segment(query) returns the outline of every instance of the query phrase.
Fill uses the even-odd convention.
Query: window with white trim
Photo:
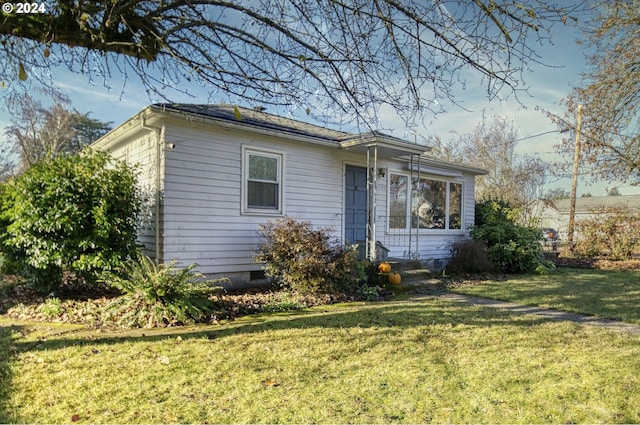
[[[401,230],[411,228],[427,229],[458,230],[462,229],[462,201],[463,186],[461,182],[429,178],[423,177],[419,179],[415,176],[410,187],[409,183],[410,179],[407,175],[391,173],[389,177],[389,215],[388,226],[390,230]]]
[[[278,152],[253,148],[243,148],[243,212],[250,213],[282,214],[282,184],[283,154]]]

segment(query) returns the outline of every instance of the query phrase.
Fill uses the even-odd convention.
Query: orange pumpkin
[[[391,270],[391,266],[390,264],[386,262],[383,262],[378,265],[378,271],[381,273],[389,273]]]
[[[388,282],[391,284],[396,285],[400,285],[401,281],[401,276],[397,271],[388,275]]]

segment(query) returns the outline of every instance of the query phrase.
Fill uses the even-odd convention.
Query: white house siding
[[[138,185],[143,197],[143,205],[139,228],[138,241],[143,247],[143,252],[148,255],[155,256],[156,248],[155,242],[156,212],[155,206],[157,190],[161,191],[161,187],[157,188],[158,182],[157,175],[158,169],[162,167],[162,163],[158,164],[157,155],[159,151],[157,143],[158,138],[156,133],[145,129],[134,123],[131,130],[121,142],[111,146],[107,150],[114,159],[123,161],[129,165],[137,167],[138,175]],[[100,144],[93,146],[100,149]]]
[[[257,243],[256,233],[260,225],[275,217],[266,215],[242,214],[241,198],[242,176],[242,145],[284,152],[284,214],[300,220],[310,220],[316,227],[333,227],[338,238],[342,231],[342,213],[343,193],[342,189],[343,163],[345,159],[362,160],[361,156],[351,154],[347,157],[337,149],[291,141],[273,136],[257,135],[247,132],[226,130],[205,124],[175,123],[165,128],[165,142],[176,147],[165,151],[165,179],[163,210],[163,240],[165,261],[177,259],[184,264],[198,263],[200,272],[210,275],[232,276],[243,275],[240,280],[247,280],[248,271],[261,268],[251,262]]]

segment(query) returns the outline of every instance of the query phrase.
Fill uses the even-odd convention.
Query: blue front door
[[[362,257],[365,251],[367,231],[367,172],[365,167],[346,166],[345,173],[345,242],[351,244],[357,243]]]

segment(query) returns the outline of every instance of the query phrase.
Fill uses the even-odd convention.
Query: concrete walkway
[[[489,299],[446,292],[434,296],[454,301],[493,308],[501,309],[520,314],[530,314],[550,319],[551,320],[570,321],[583,324],[601,327],[630,334],[636,336],[640,336],[640,325],[628,323],[586,315],[575,313],[564,312],[562,311],[531,306],[522,305],[509,302]],[[426,295],[419,295],[414,298],[424,297]]]

